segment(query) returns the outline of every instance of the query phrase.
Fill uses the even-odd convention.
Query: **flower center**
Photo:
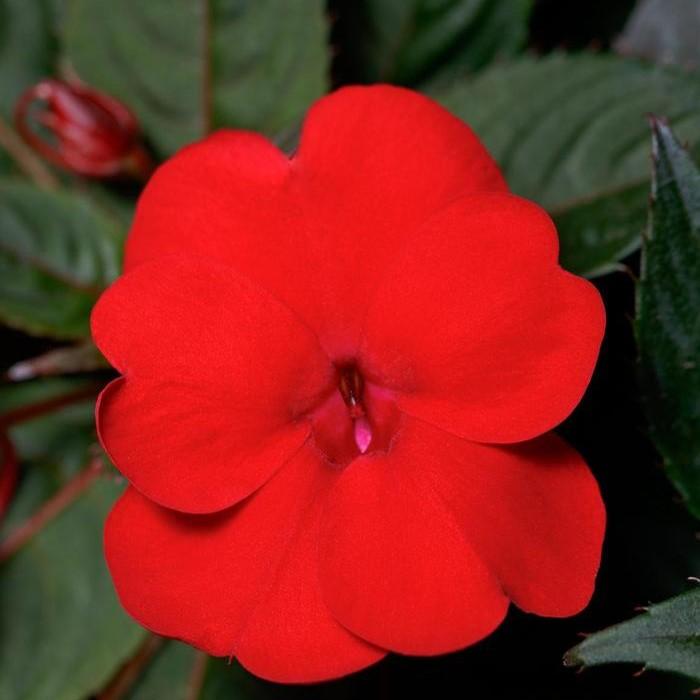
[[[329,395],[311,414],[314,441],[330,463],[344,466],[357,457],[370,452],[387,450],[396,431],[399,415],[391,392],[365,379],[357,365],[353,363],[344,363],[336,366],[336,381]]]
[[[372,431],[371,426],[366,416],[365,409],[362,402],[362,397],[364,386],[364,380],[355,366],[351,365],[339,369],[339,391],[348,409],[350,417],[353,423],[353,434],[356,446],[363,455],[367,450],[372,440]]]

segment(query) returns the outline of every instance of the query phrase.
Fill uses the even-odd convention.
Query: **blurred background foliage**
[[[0,403],[0,698],[10,700],[287,698],[450,697],[580,700],[685,698],[700,682],[700,599],[689,578],[700,574],[697,518],[700,514],[700,174],[700,2],[692,0],[301,0],[0,0]],[[147,634],[127,617],[117,603],[101,554],[101,523],[123,485],[97,447],[92,418],[96,394],[112,375],[89,341],[88,317],[98,293],[119,274],[122,246],[141,183],[124,179],[96,181],[48,165],[19,138],[12,116],[21,92],[47,76],[82,81],[125,102],[139,119],[147,147],[157,161],[221,125],[263,131],[291,152],[304,111],[315,98],[344,83],[385,81],[414,87],[433,96],[474,127],[501,165],[513,190],[547,207],[560,231],[562,265],[594,280],[607,302],[608,329],[600,362],[586,398],[560,431],[585,455],[601,484],[610,519],[597,595],[587,611],[571,620],[545,620],[514,611],[494,636],[463,652],[433,659],[392,658],[352,678],[308,688],[280,687],[254,679],[237,666]],[[586,634],[632,617],[630,622],[590,637],[566,655],[567,665],[634,664],[595,668],[578,675],[562,664],[562,656]],[[635,607],[662,604],[635,618]]]

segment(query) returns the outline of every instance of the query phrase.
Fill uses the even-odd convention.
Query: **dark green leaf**
[[[614,626],[590,636],[584,642],[570,650],[565,657],[565,664],[572,666],[592,666],[611,663],[630,663],[641,664],[645,669],[674,672],[700,680],[700,588],[651,607],[648,611],[631,620]]]
[[[81,398],[46,413],[10,426],[8,434],[12,441],[21,464],[23,477],[11,509],[2,522],[0,537],[5,535],[34,512],[48,498],[69,479],[83,469],[90,459],[90,450],[97,442],[94,421],[96,386],[93,381],[69,378],[48,378],[15,384],[0,384],[0,422],[9,414],[36,405],[57,400],[68,396]]]
[[[198,700],[352,700],[359,697],[367,696],[374,697],[373,687],[363,680],[362,674],[350,676],[334,683],[323,683],[311,685],[288,685],[269,682],[256,677],[244,669],[239,663],[222,658],[207,657],[203,659],[194,649],[176,641],[168,641],[127,696],[126,700],[183,700],[196,696]],[[198,694],[194,689],[201,684]],[[203,660],[204,666],[197,667]]]
[[[43,0],[0,0],[0,118],[9,123],[13,120],[14,107],[18,97],[25,89],[46,75],[50,74],[53,57],[53,43],[50,31],[49,14]],[[13,173],[13,162],[0,144],[0,173]]]
[[[169,641],[160,651],[128,695],[126,700],[186,700],[194,695],[192,683],[201,683],[200,692],[196,694],[197,700],[222,700],[232,698],[239,700],[266,700],[316,697],[312,690],[305,688],[300,694],[295,687],[268,683],[257,678],[246,671],[237,662],[224,659],[208,657],[204,659],[191,647],[175,641]],[[204,660],[204,669],[195,667]]]
[[[367,82],[383,81],[411,85],[433,75],[476,70],[498,58],[512,56],[520,50],[526,38],[528,18],[532,4],[531,0],[518,0],[506,3],[495,0],[361,0],[347,7],[342,19],[346,24],[346,37],[341,48],[341,59],[347,61],[352,79]]]
[[[94,380],[72,377],[50,377],[29,381],[13,383],[0,383],[0,423],[10,413],[34,404],[59,399],[64,396],[82,392],[95,386]]]
[[[652,112],[667,116],[685,139],[700,142],[700,80],[678,69],[654,67],[619,57],[555,55],[542,60],[523,59],[509,65],[493,67],[474,80],[462,79],[435,89],[435,94],[448,108],[471,124],[502,166],[512,190],[545,206],[554,215],[562,243],[562,264],[578,274],[594,275],[606,270],[639,244],[646,214],[644,184],[648,182],[649,155],[646,114]]]
[[[293,126],[313,100],[326,92],[329,66],[324,0],[297,0],[293,3],[280,3],[275,0],[210,0],[212,29],[211,59],[212,71],[212,127],[230,126],[252,129],[274,135]]]
[[[125,700],[187,700],[191,696],[189,692],[194,664],[197,653],[195,649],[179,642],[170,641],[161,649],[128,695]],[[238,696],[230,695],[232,699]]]
[[[135,207],[133,195],[122,193],[109,186],[109,181],[105,184],[99,181],[75,180],[73,184],[76,192],[92,202],[105,216],[111,219],[118,230],[125,233],[129,230],[134,215]]]
[[[88,336],[89,313],[100,291],[119,274],[122,239],[114,225],[82,196],[45,192],[27,184],[6,180],[0,182],[0,318],[8,324],[32,333],[63,338]]]
[[[64,477],[68,477],[85,464],[88,447],[96,442],[94,427],[94,415],[95,399],[84,401],[61,409],[11,428],[11,434],[16,447],[22,459],[44,460],[53,464],[62,471]]]
[[[249,128],[273,134],[292,125],[312,100],[325,91],[328,64],[323,0],[298,0],[293,3],[281,3],[276,0],[226,0],[151,2],[127,0],[117,3],[106,0],[68,0],[65,34],[68,55],[81,78],[123,100],[137,113],[150,140],[162,156],[220,126]]]
[[[0,580],[0,697],[28,700],[78,700],[99,689],[134,651],[144,637],[144,631],[127,617],[118,603],[103,559],[101,530],[107,511],[121,489],[112,479],[102,478],[34,538],[16,555],[3,565]]]
[[[620,260],[638,249],[641,229],[634,231],[644,219],[648,206],[649,185],[645,182],[621,188],[608,194],[594,197],[577,205],[564,207],[560,213],[552,211],[560,236],[560,259],[567,269],[592,277],[608,273],[620,267]]]
[[[296,697],[295,688],[293,687],[267,683],[250,674],[235,661],[230,664],[221,659],[210,659],[204,680],[200,700],[219,700],[220,698],[237,697],[243,700],[270,700]],[[312,692],[307,692],[308,697],[312,697]]]
[[[50,15],[44,0],[0,0],[0,117],[8,120],[12,119],[15,103],[20,93],[41,78],[51,74],[53,55],[53,42],[50,29]]]
[[[700,171],[663,122],[655,121],[653,125],[654,170],[650,223],[643,247],[641,279],[638,287],[637,328],[643,396],[653,441],[665,460],[670,476],[686,500],[690,511],[700,518]]]

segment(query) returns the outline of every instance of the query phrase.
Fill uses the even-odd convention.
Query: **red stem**
[[[187,685],[187,691],[185,696],[185,700],[198,700],[204,683],[209,658],[204,652],[198,651],[195,656],[193,665]]]
[[[20,407],[10,411],[0,416],[0,426],[6,427],[32,419],[66,406],[76,403],[82,400],[96,396],[102,388],[102,384],[91,384],[91,385],[45,401]]]
[[[49,191],[54,191],[60,188],[60,182],[53,174],[33,152],[17,135],[4,120],[0,118],[0,144],[8,153],[25,175],[38,186]]]
[[[92,459],[86,468],[70,480],[31,516],[10,533],[0,545],[0,564],[3,563],[15,554],[30,540],[37,534],[52,520],[64,510],[84,491],[92,484],[102,471],[102,462],[99,456]]]
[[[163,645],[164,639],[153,634],[149,634],[133,656],[124,663],[115,676],[111,679],[106,687],[96,696],[96,700],[118,700],[131,690],[144,669]]]

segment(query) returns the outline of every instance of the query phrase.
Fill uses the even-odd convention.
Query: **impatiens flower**
[[[17,129],[27,143],[46,159],[56,165],[84,176],[102,178],[126,174],[138,177],[148,176],[152,162],[140,143],[140,130],[137,120],[125,105],[108,95],[80,83],[46,79],[27,89],[18,100],[15,115]]]
[[[511,601],[524,611],[560,618],[580,611],[592,596],[606,518],[597,485],[578,453],[550,433],[575,407],[590,380],[603,334],[604,310],[595,287],[558,267],[555,226],[541,208],[511,194],[493,161],[469,128],[429,99],[404,89],[379,86],[345,88],[319,101],[308,113],[298,151],[291,159],[258,134],[225,130],[183,150],[156,172],[142,195],[127,246],[125,275],[103,295],[93,314],[93,337],[122,376],[107,387],[98,405],[100,440],[131,484],[108,518],[105,539],[107,561],[124,608],[146,627],[219,656],[234,657],[255,674],[282,682],[309,682],[337,677],[371,665],[390,651],[413,655],[439,654],[466,647],[491,633],[502,622]]]

